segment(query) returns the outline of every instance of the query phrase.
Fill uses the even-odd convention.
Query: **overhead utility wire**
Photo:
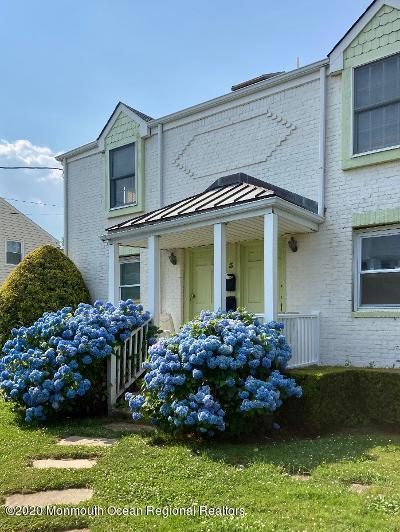
[[[38,166],[0,166],[0,169],[14,170],[19,169],[41,170],[45,169],[50,170],[54,170],[63,171],[63,169],[59,167]]]

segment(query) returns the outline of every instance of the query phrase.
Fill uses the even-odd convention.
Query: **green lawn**
[[[160,530],[355,530],[400,530],[400,436],[369,431],[322,437],[317,439],[249,444],[229,444],[169,443],[160,437],[121,433],[118,443],[111,448],[55,447],[58,437],[75,434],[110,437],[116,435],[103,427],[101,420],[69,421],[46,428],[34,429],[19,426],[8,406],[0,403],[0,437],[1,441],[0,486],[2,500],[9,493],[73,487],[90,487],[94,489],[94,498],[85,507],[144,508],[148,505],[159,506],[188,507],[192,504],[244,508],[245,517],[153,517],[149,516],[47,517],[7,517],[1,508],[0,530],[64,530],[87,527],[93,531]],[[41,470],[28,467],[34,457],[98,457],[98,463],[92,470]],[[361,495],[350,490],[352,483],[369,484],[369,490]],[[311,480],[303,481],[291,476],[296,473],[311,473]]]

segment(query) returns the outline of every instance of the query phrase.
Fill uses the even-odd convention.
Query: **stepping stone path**
[[[296,480],[305,481],[309,481],[311,479],[311,475],[309,474],[294,474],[290,476]]]
[[[70,445],[93,446],[108,446],[112,445],[117,442],[117,439],[111,438],[100,438],[96,437],[92,438],[88,437],[77,436],[73,435],[75,436],[70,436],[62,439],[57,442],[57,445]]]
[[[51,490],[27,494],[14,494],[7,497],[5,503],[6,506],[44,506],[54,504],[76,504],[90,499],[93,495],[93,490],[86,488],[72,488],[74,489],[56,490]]]
[[[92,498],[93,494],[93,490],[88,488],[70,488],[72,489],[50,490],[26,494],[18,493],[6,497],[5,506],[45,506],[55,504],[77,504]],[[42,469],[48,468],[69,469],[73,469],[92,468],[98,461],[94,459],[54,459],[49,458],[33,460],[32,467]],[[117,438],[108,438],[90,437],[74,435],[62,439],[57,442],[57,445],[84,446],[110,446],[117,442]],[[75,529],[68,532],[89,532],[89,529]],[[116,430],[129,430],[125,428],[131,424],[126,423],[126,427],[115,429]],[[125,424],[119,424],[124,426]]]
[[[354,483],[350,485],[351,492],[352,491],[356,493],[361,494],[369,490],[370,486],[371,485],[356,483]]]
[[[127,422],[111,422],[103,426],[106,428],[118,432],[142,433],[142,432],[151,433],[155,431],[155,429],[152,425],[135,424]]]
[[[50,468],[65,469],[83,469],[90,468],[96,465],[97,460],[93,459],[38,459],[33,461],[32,466],[33,468],[44,469]]]

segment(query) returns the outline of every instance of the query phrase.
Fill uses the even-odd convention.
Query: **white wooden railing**
[[[126,341],[121,345],[115,348],[110,358],[108,359],[107,372],[108,411],[111,412],[118,399],[144,371],[143,365],[147,355],[147,335],[150,319],[140,327],[134,330]]]
[[[283,313],[278,315],[278,320],[285,325],[283,333],[292,349],[292,357],[288,366],[292,368],[316,364],[319,363],[320,335],[320,321],[319,312],[311,313]],[[263,315],[258,315],[261,319]]]
[[[307,314],[288,313],[278,315],[278,319],[285,324],[284,333],[288,342],[292,348],[292,357],[289,363],[289,367],[300,367],[319,363],[320,335],[320,321],[319,312]]]

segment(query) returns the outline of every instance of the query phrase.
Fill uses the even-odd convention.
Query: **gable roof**
[[[120,223],[107,229],[109,233],[135,228],[171,220],[182,217],[191,216],[205,212],[274,197],[280,198],[305,209],[315,214],[318,212],[318,204],[314,201],[243,173],[238,173],[217,179],[205,191],[151,212]]]
[[[119,101],[110,116],[97,138],[97,142],[101,138],[110,125],[119,113],[125,109],[129,111],[131,114],[135,115],[133,119],[139,122],[149,122],[153,120],[153,118],[147,115],[120,101]]]
[[[337,72],[343,69],[343,53],[351,43],[357,36],[379,11],[384,5],[400,10],[400,0],[374,0],[354,23],[338,42],[337,42],[328,55],[330,62],[330,72]]]
[[[373,0],[364,11],[351,26],[335,45],[327,55],[329,56],[340,44],[348,35],[370,9],[376,1],[377,0]]]

